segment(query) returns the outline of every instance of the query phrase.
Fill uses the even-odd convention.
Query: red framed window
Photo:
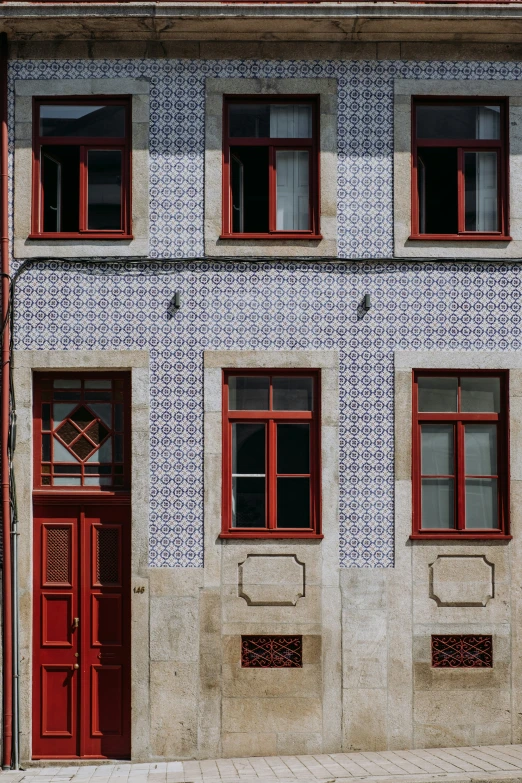
[[[320,537],[320,408],[318,372],[265,371],[225,371],[223,390],[223,514],[222,537],[250,537],[303,538]]]
[[[409,239],[439,240],[443,239],[462,240],[478,239],[497,240],[509,240],[508,215],[508,168],[509,156],[508,133],[508,103],[506,99],[495,98],[481,99],[474,98],[460,99],[441,98],[437,100],[415,97],[412,106],[412,233]]]
[[[412,538],[508,538],[508,420],[507,373],[467,371],[452,372],[440,371],[415,371],[413,379],[413,533]]]
[[[318,116],[319,96],[276,97],[224,96],[223,205],[223,238],[285,238],[320,239],[319,224],[319,160],[318,153],[319,125]]]
[[[126,373],[100,373],[88,374],[69,373],[60,375],[36,374],[35,379],[34,410],[34,489],[67,491],[126,490],[130,487],[130,441],[128,430],[130,423],[130,383]]]
[[[33,175],[32,238],[100,238],[131,239],[130,211],[131,127],[131,98],[97,98],[35,98],[33,104]]]

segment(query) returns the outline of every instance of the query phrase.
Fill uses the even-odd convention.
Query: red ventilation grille
[[[302,636],[243,636],[241,644],[241,667],[258,668],[279,668],[302,667]]]
[[[70,583],[70,528],[46,527],[46,583]]]
[[[119,584],[119,531],[115,528],[102,528],[97,530],[97,555],[96,562],[97,582],[100,584]]]
[[[491,668],[493,664],[492,643],[492,635],[432,635],[432,666],[438,668]]]

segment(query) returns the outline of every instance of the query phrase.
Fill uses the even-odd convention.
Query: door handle
[[[73,669],[77,670],[78,668],[79,670],[79,665],[80,664],[76,663],[73,665]]]
[[[79,626],[79,617],[75,617],[74,619],[73,617],[73,624],[72,626],[73,630],[78,628]]]

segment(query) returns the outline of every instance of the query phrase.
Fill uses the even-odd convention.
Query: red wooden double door
[[[34,505],[34,610],[33,753],[34,758],[130,757],[130,573],[130,505],[98,502],[93,498],[78,503],[50,502]]]

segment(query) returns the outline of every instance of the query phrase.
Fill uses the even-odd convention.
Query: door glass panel
[[[465,231],[488,231],[495,232],[499,230],[498,211],[497,167],[498,159],[496,151],[486,152],[466,152],[464,156],[465,202]]]
[[[70,414],[75,408],[76,404],[58,403],[53,405],[53,410],[54,426],[56,427],[67,418]]]
[[[122,224],[122,151],[108,150],[89,150],[88,155],[88,230],[121,230]]]
[[[280,411],[309,411],[313,410],[313,379],[304,377],[287,377],[275,376],[273,379],[273,410]]]
[[[452,425],[442,424],[423,424],[421,427],[421,471],[423,475],[453,475],[454,471],[454,429]]]
[[[309,151],[279,150],[276,153],[276,229],[285,231],[304,230],[310,230],[310,215],[309,208],[310,200],[309,177]]]
[[[89,406],[95,414],[108,426],[106,427],[112,427],[112,405],[109,403],[93,403]]]
[[[498,502],[497,479],[468,479],[466,481],[465,493],[466,511],[466,528],[489,528],[498,529]]]
[[[495,424],[477,424],[467,423],[465,426],[465,471],[466,475],[483,476],[490,476],[497,474],[497,433]]]
[[[270,381],[269,377],[253,376],[231,376],[228,381],[229,387],[229,410],[269,410],[269,389]]]
[[[54,486],[81,486],[81,477],[75,478],[77,477],[64,477],[54,476]]]
[[[457,402],[458,380],[456,377],[436,377],[424,376],[418,378],[418,408],[419,412],[457,412]]]
[[[421,502],[422,524],[422,528],[454,528],[454,479],[443,479],[423,478],[421,481],[421,492],[422,498]]]
[[[277,528],[310,528],[310,479],[301,477],[297,478],[277,477]]]
[[[72,378],[61,378],[53,380],[53,384],[54,388],[58,388],[62,389],[64,388],[79,389],[81,388],[81,380]]]
[[[42,461],[49,462],[51,459],[51,438],[50,434],[42,434]]]
[[[308,474],[310,471],[310,425],[306,423],[286,424],[277,424],[277,473],[282,474]]]
[[[464,412],[500,412],[500,378],[496,377],[472,377],[466,376],[461,378],[461,410]]]
[[[75,457],[64,447],[55,436],[53,439],[53,458],[55,462],[71,462],[75,463],[77,461]]]
[[[92,137],[123,138],[125,134],[125,107],[114,105],[105,106],[83,105],[40,105],[40,136],[69,137]]]
[[[94,379],[86,379],[84,382],[84,387],[87,389],[108,389],[112,388],[112,379],[92,378]]]
[[[500,140],[500,106],[469,106],[437,105],[433,106],[419,105],[416,110],[417,114],[417,138],[432,139],[468,139],[472,140],[483,139]]]
[[[270,105],[270,138],[312,138],[312,107],[300,105]]]

